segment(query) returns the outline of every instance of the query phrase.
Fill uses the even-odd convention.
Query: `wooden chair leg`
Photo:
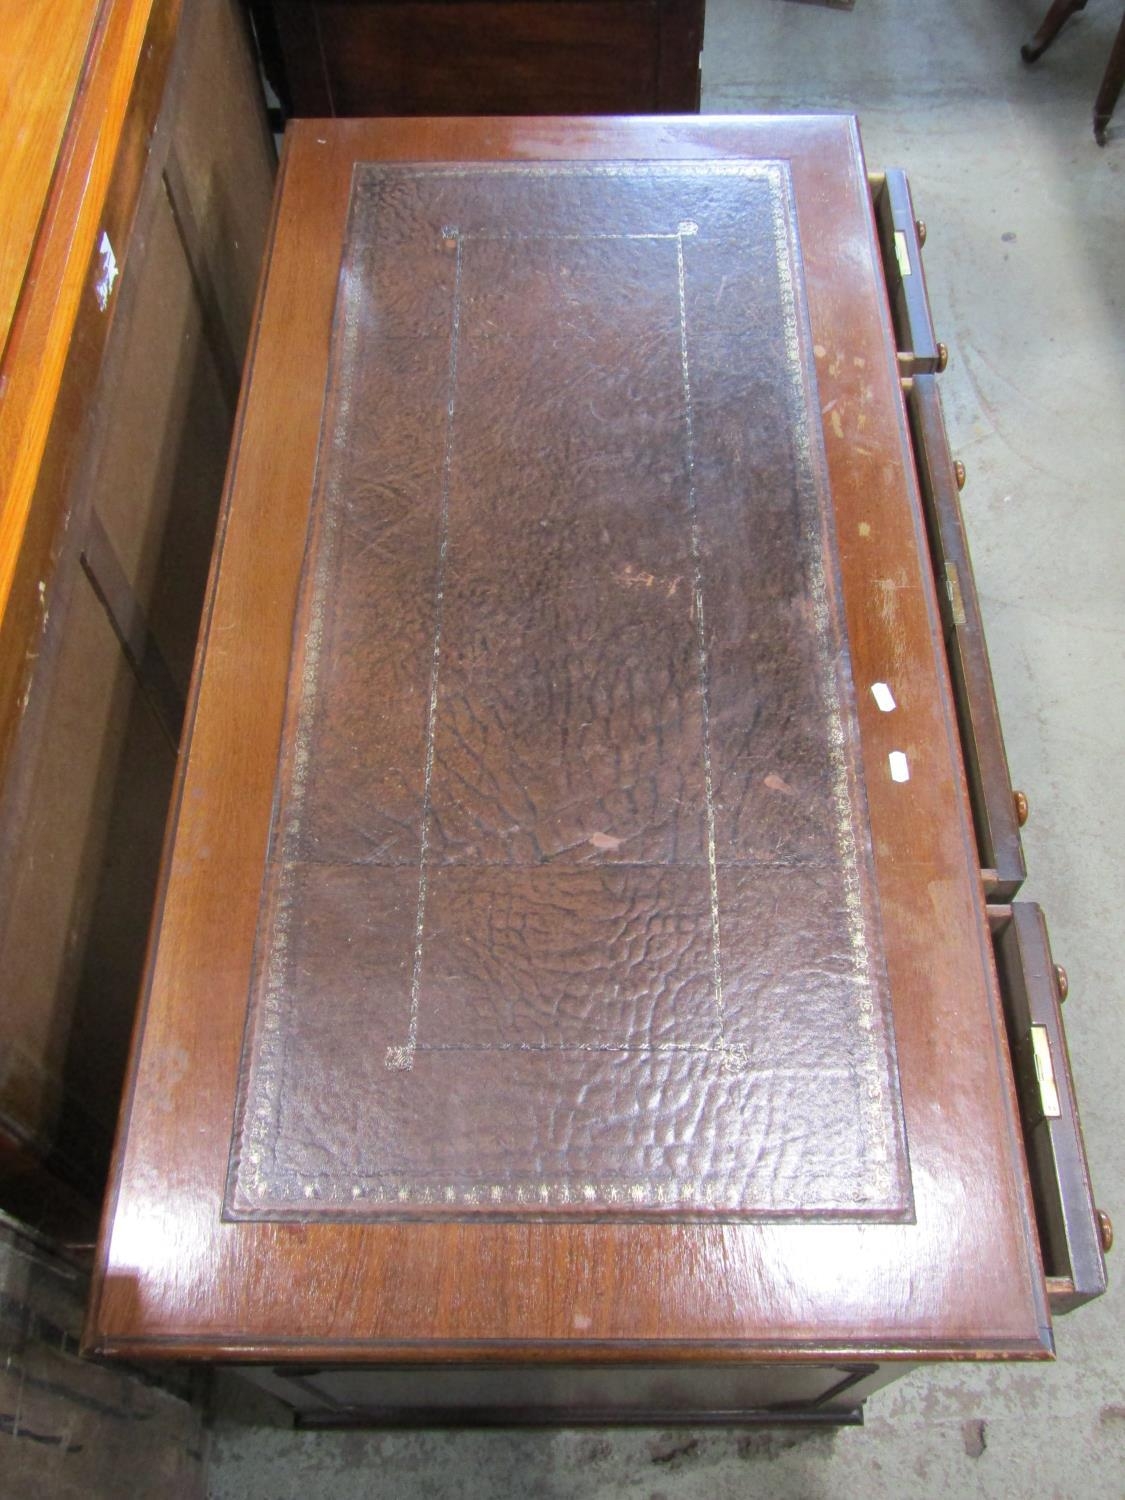
[[[1106,145],[1106,130],[1125,79],[1125,16],[1123,16],[1094,106],[1094,136],[1100,147]]]
[[[1066,21],[1078,11],[1085,8],[1087,0],[1053,0],[1041,25],[1031,40],[1021,47],[1021,56],[1026,63],[1034,63],[1050,45]]]

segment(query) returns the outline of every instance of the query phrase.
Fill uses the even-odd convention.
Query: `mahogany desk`
[[[1049,1358],[1052,1315],[1104,1289],[1103,1230],[1092,1203],[1059,1016],[1060,987],[1037,909],[1014,901],[1024,868],[935,380],[946,359],[928,321],[917,225],[901,173],[869,178],[851,118],[301,122],[290,130],[230,474],[88,1334],[90,1349],[130,1357],[238,1361],[312,1420],[855,1420],[868,1391],[919,1360]]]

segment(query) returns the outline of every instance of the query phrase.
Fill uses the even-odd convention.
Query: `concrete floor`
[[[1096,148],[1089,125],[1092,102],[1121,8],[1114,0],[1093,0],[1034,69],[1020,64],[1018,45],[1036,26],[1047,0],[858,0],[853,14],[773,0],[708,0],[703,106],[710,111],[848,110],[859,113],[870,164],[906,166],[930,234],[925,260],[936,326],[952,352],[942,391],[953,444],[970,471],[964,501],[1014,780],[1032,799],[1024,846],[1032,873],[1026,892],[1046,908],[1056,954],[1071,974],[1067,1027],[1098,1198],[1125,1223],[1122,1007],[1125,816],[1125,656],[1121,641],[1125,599],[1125,101],[1106,150]],[[1119,1333],[1125,1294],[1114,1260],[1110,1295],[1057,1325],[1058,1364],[1040,1368],[951,1368],[914,1374],[870,1402],[866,1429],[807,1437],[706,1433],[303,1434],[286,1432],[220,1384],[208,1480],[213,1500],[471,1496],[826,1497],[858,1495],[1125,1496],[1125,1355]]]
[[[79,1336],[89,1280],[77,1264],[57,1254],[49,1243],[0,1214],[0,1500],[34,1497],[62,1500],[203,1500],[209,1436],[206,1425],[207,1382],[201,1372],[177,1368],[158,1382],[125,1365],[97,1364],[79,1356]]]

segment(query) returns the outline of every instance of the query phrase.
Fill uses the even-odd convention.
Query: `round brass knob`
[[[948,364],[948,347],[940,341],[937,346],[937,359],[936,368],[938,374],[944,372]]]
[[[1026,824],[1029,814],[1029,802],[1025,793],[1017,790],[1013,794],[1016,815],[1018,826],[1022,828]]]
[[[925,221],[919,218],[915,220],[915,225],[918,242],[920,247],[925,246],[927,235],[927,229]]]
[[[1108,1254],[1113,1247],[1114,1239],[1114,1233],[1112,1221],[1108,1213],[1101,1209],[1096,1209],[1096,1215],[1103,1254]]]
[[[958,491],[963,491],[966,481],[966,469],[964,463],[959,459],[955,459],[953,465],[956,483]]]
[[[1067,972],[1061,964],[1055,964],[1055,972],[1060,1001],[1066,1001],[1069,991],[1069,984]]]

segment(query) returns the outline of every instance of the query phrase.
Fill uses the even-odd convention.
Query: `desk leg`
[[[1051,44],[1065,22],[1076,12],[1085,8],[1086,0],[1054,0],[1040,27],[1031,40],[1021,47],[1021,56],[1026,63],[1034,63]]]
[[[1094,106],[1093,122],[1095,138],[1100,147],[1106,144],[1106,130],[1125,80],[1125,16],[1123,16]]]

